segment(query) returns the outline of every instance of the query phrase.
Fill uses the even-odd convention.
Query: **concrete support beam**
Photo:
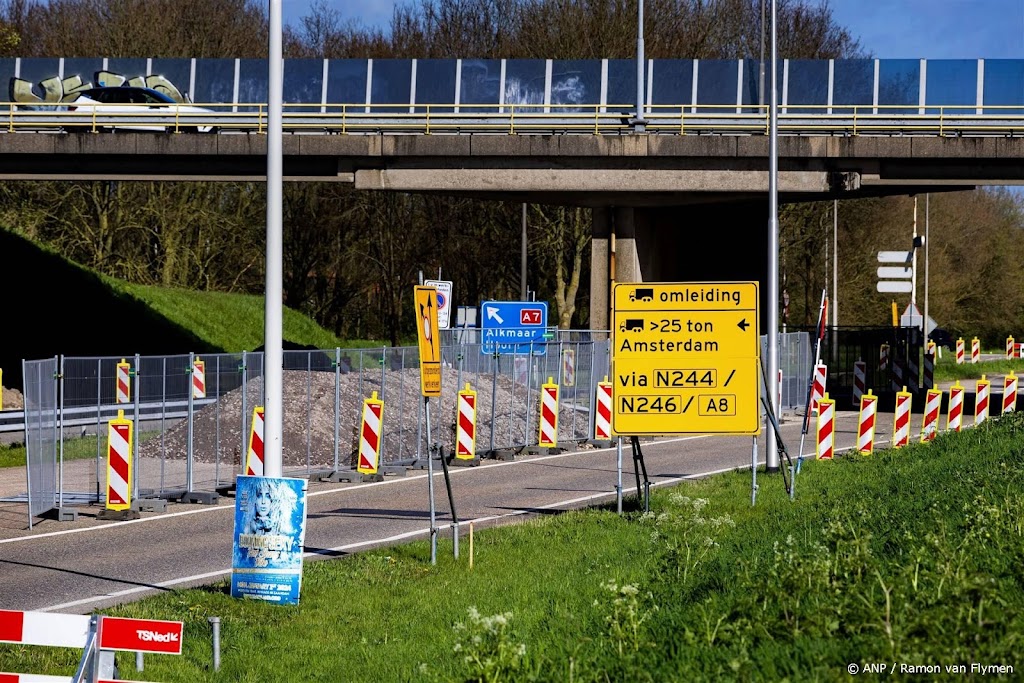
[[[355,171],[355,188],[361,190],[384,190],[414,192],[560,192],[653,193],[724,192],[767,193],[767,173],[759,170],[637,169],[614,168],[598,169],[546,168],[493,168],[406,168],[360,169]],[[804,193],[823,193],[829,190],[829,173],[822,171],[786,171],[779,174],[779,192]]]

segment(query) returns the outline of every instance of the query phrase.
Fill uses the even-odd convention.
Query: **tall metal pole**
[[[778,277],[779,271],[778,255],[779,243],[777,180],[778,176],[777,121],[777,0],[771,1],[770,67],[769,164],[768,287],[768,322],[767,326],[768,380],[767,391],[777,421],[780,416],[778,371],[779,287]],[[770,472],[778,471],[780,465],[775,433],[768,428],[766,438],[766,470]]]
[[[838,200],[834,200],[833,211],[833,278],[832,301],[832,359],[833,363],[838,362],[838,248]]]
[[[522,205],[521,249],[521,301],[527,301],[527,207],[525,201]]]
[[[282,0],[269,0],[269,55],[267,165],[267,211],[266,244],[264,359],[265,416],[264,429],[264,474],[269,477],[281,477],[283,469],[282,446],[283,419],[283,350],[282,346],[283,270],[282,202],[283,190],[282,129],[283,64],[282,53]]]
[[[911,302],[912,309],[910,313],[912,323],[914,314],[916,310],[917,282],[917,239],[918,235],[917,228],[918,203],[916,194],[913,198],[913,209],[912,262],[912,279]]]
[[[636,131],[641,133],[644,129],[644,90],[645,70],[644,66],[645,62],[644,41],[644,0],[638,0],[638,23],[637,46],[637,101]]]
[[[929,230],[930,208],[929,206],[930,194],[926,193],[925,222],[925,242],[924,246],[925,260],[924,304],[923,321],[923,329],[926,341],[929,333],[928,325],[929,317],[929,255],[930,239]]]
[[[764,52],[765,54],[765,4],[766,0],[761,0],[760,41],[759,74],[758,104],[763,107],[764,103],[765,71]]]

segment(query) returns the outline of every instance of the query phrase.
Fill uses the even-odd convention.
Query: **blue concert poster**
[[[308,482],[304,479],[249,476],[237,476],[231,588],[231,597],[256,599],[283,604],[298,604],[300,594],[306,513],[306,495]]]

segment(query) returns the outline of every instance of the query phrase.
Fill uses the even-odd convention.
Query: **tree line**
[[[284,299],[342,337],[386,339],[396,344],[412,332],[411,289],[420,274],[454,280],[456,304],[520,297],[520,203],[412,194],[362,192],[340,183],[286,183],[284,190]],[[3,224],[103,273],[140,283],[234,292],[262,293],[266,199],[261,182],[0,182],[0,213]],[[284,57],[351,58],[632,58],[635,50],[636,3],[622,0],[419,0],[397,7],[388,28],[380,29],[345,20],[337,9],[318,1],[297,25],[284,27]],[[268,31],[267,2],[256,0],[3,0],[0,4],[0,56],[266,58]],[[1022,208],[1019,196],[1001,190],[931,196],[930,297],[932,318],[954,330],[994,337],[1014,330],[1024,314],[1024,290],[1020,289]],[[645,45],[648,58],[757,58],[762,47],[761,0],[645,0]],[[586,206],[532,204],[528,208],[529,288],[553,304],[561,327],[587,327],[591,213]],[[909,197],[839,201],[839,271],[842,284],[841,325],[882,324],[888,322],[888,298],[875,292],[875,251],[899,249],[909,244]],[[831,288],[832,201],[784,205],[780,215],[781,277],[789,300],[788,325],[813,325],[822,287]],[[779,1],[779,55],[791,58],[826,59],[870,56],[835,19],[827,2]]]

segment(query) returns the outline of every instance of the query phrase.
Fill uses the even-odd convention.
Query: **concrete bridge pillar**
[[[644,282],[640,264],[637,234],[637,217],[642,211],[631,207],[600,207],[593,209],[592,234],[591,295],[591,329],[604,330],[609,329],[611,306],[611,285],[615,282]]]
[[[593,228],[591,282],[591,329],[608,329],[610,324],[612,282],[739,281],[758,281],[760,290],[760,329],[763,334],[767,323],[767,201],[752,200],[651,208],[614,207],[593,209]]]

